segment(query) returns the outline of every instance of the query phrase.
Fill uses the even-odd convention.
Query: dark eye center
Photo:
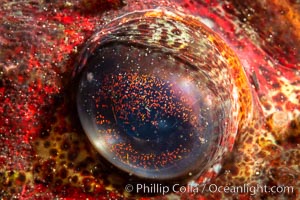
[[[196,22],[189,24],[189,20],[185,21],[182,16],[163,12],[158,10],[135,13],[124,16],[109,24],[91,38],[82,54],[80,65],[76,70],[81,76],[77,96],[77,107],[82,125],[91,142],[101,155],[116,166],[127,172],[143,178],[164,180],[185,178],[203,173],[220,161],[222,155],[232,147],[240,118],[239,107],[248,99],[239,99],[239,90],[235,84],[244,82],[238,61],[222,41],[206,28]],[[234,76],[240,76],[236,80]]]
[[[214,153],[214,149],[220,139],[222,131],[219,129],[223,113],[222,108],[212,104],[211,99],[218,98],[215,94],[200,81],[196,80],[200,75],[193,77],[194,73],[190,66],[175,59],[168,55],[131,46],[112,44],[108,47],[102,48],[97,50],[94,57],[89,61],[81,80],[77,100],[81,118],[91,140],[107,159],[111,159],[111,162],[132,173],[149,178],[167,178],[195,172],[196,168],[204,168],[208,161],[207,152]]]

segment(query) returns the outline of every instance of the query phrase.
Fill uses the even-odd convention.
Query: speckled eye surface
[[[239,123],[243,117],[241,109],[243,105],[250,102],[251,94],[244,88],[249,99],[243,99],[237,86],[239,84],[246,85],[243,72],[240,67],[238,60],[220,39],[216,40],[216,35],[195,19],[165,10],[150,10],[141,12],[130,13],[115,20],[105,26],[91,38],[83,52],[76,73],[81,75],[77,93],[77,108],[82,125],[91,142],[100,154],[113,164],[127,172],[143,178],[156,179],[171,179],[199,175],[218,162],[222,154],[232,148],[232,140],[235,136]]]

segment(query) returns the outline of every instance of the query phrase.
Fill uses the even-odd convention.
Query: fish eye
[[[145,179],[158,180],[188,179],[205,174],[208,170],[222,161],[223,154],[231,150],[237,131],[247,119],[246,113],[251,113],[252,102],[251,95],[245,75],[237,57],[219,37],[196,19],[181,13],[165,9],[156,9],[129,13],[116,19],[105,25],[91,37],[80,54],[79,60],[74,72],[74,77],[79,79],[76,97],[77,109],[82,127],[94,148],[109,162],[125,172]]]

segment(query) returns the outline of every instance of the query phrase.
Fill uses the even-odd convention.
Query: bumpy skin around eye
[[[217,186],[238,186],[244,188],[245,184],[264,186],[294,186],[294,193],[284,193],[259,192],[253,195],[249,193],[213,193],[206,191],[195,193],[172,193],[167,195],[157,194],[151,197],[141,194],[140,199],[271,199],[299,199],[299,149],[300,105],[299,101],[300,85],[299,67],[300,25],[299,5],[297,1],[275,0],[255,1],[246,0],[242,1],[234,0],[219,1],[215,0],[145,0],[141,1],[131,0],[122,1],[116,0],[79,0],[57,1],[27,0],[20,1],[2,0],[0,6],[0,163],[0,197],[4,199],[54,199],[58,198],[75,199],[135,199],[139,197],[124,191],[124,185],[134,183],[132,176],[126,176],[103,159],[91,144],[76,118],[76,108],[71,106],[73,100],[68,90],[72,90],[72,75],[79,53],[93,34],[118,17],[128,13],[161,7],[166,7],[186,14],[190,14],[205,24],[225,41],[226,45],[238,56],[251,87],[254,103],[252,120],[238,128],[237,136],[225,141],[235,145],[230,153],[222,155],[223,165],[217,165],[189,183],[195,186],[209,180]],[[229,87],[223,91],[231,91]]]
[[[90,140],[97,150],[109,161],[123,170],[140,177],[159,180],[180,178],[204,174],[211,166],[219,165],[220,159],[225,152],[232,149],[234,139],[240,122],[250,120],[252,112],[252,95],[243,70],[237,57],[223,41],[198,20],[184,14],[164,9],[134,12],[118,18],[105,26],[90,39],[82,53],[81,61],[75,71],[81,76],[77,97],[77,107],[83,127]]]

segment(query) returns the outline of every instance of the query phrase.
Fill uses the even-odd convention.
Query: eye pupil
[[[135,147],[140,146],[137,151],[146,153],[150,150],[156,155],[163,151],[174,151],[179,145],[171,141],[176,140],[186,134],[183,132],[191,132],[191,136],[195,130],[192,129],[194,125],[190,122],[197,117],[191,115],[192,111],[192,107],[188,104],[187,100],[183,98],[172,89],[172,83],[166,83],[158,78],[147,75],[140,75],[136,73],[131,74],[126,72],[122,73],[120,72],[116,75],[108,75],[103,79],[103,83],[97,97],[96,106],[101,109],[96,110],[99,115],[97,123],[104,126],[108,124],[115,123],[116,130],[111,130],[121,135],[127,136],[127,140],[133,140],[129,143],[135,143]],[[144,147],[145,143],[150,149]],[[107,116],[102,116],[104,112]],[[188,140],[185,135],[184,140]],[[102,120],[104,118],[110,120]]]

